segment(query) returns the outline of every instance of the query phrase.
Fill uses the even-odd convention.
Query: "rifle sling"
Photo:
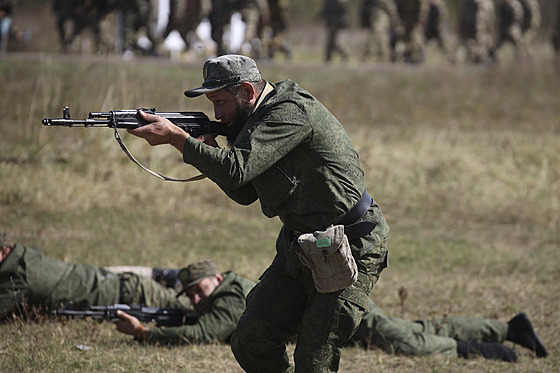
[[[176,179],[165,176],[158,173],[149,169],[144,166],[138,161],[135,158],[129,151],[121,139],[116,126],[114,128],[114,136],[121,148],[125,153],[131,161],[150,174],[161,179],[165,181],[186,182],[201,180],[207,177],[202,174],[192,177],[185,179]]]

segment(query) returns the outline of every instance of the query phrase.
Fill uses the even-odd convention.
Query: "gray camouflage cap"
[[[200,282],[203,278],[215,275],[219,273],[218,269],[215,263],[207,259],[205,259],[190,264],[186,267],[181,269],[178,274],[178,277],[182,284],[184,290]]]
[[[245,81],[250,82],[261,81],[261,75],[254,60],[248,57],[240,55],[223,55],[206,61],[203,67],[203,77],[204,81],[201,87],[185,91],[184,95],[191,98],[219,90],[229,85],[237,84]]]

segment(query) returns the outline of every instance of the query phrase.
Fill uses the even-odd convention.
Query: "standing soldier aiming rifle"
[[[242,205],[248,205],[258,200],[265,215],[270,218],[278,216],[283,224],[276,242],[276,257],[248,296],[246,308],[232,337],[232,350],[241,367],[249,372],[285,372],[292,368],[284,345],[298,331],[294,358],[296,369],[307,372],[337,371],[343,347],[355,332],[367,307],[370,292],[387,264],[386,239],[389,229],[379,207],[366,190],[363,171],[360,166],[357,154],[344,128],[318,100],[290,79],[275,84],[263,80],[254,60],[244,56],[227,55],[208,60],[204,63],[202,87],[185,91],[186,97],[196,97],[204,94],[213,104],[215,117],[231,130],[227,137],[229,148],[219,149],[213,135],[201,136],[198,141],[160,116],[139,112],[143,119],[153,123],[128,132],[146,139],[151,145],[170,144],[182,153],[184,162],[191,164],[213,181],[232,199]]]

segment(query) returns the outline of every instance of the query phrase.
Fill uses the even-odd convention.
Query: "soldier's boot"
[[[522,312],[511,319],[508,323],[508,331],[506,340],[514,342],[535,352],[537,357],[546,357],[548,353],[543,343],[535,331],[526,313]]]
[[[179,278],[178,280],[178,275],[179,269],[169,268],[153,268],[152,279],[166,287],[173,288],[180,287],[181,285]]]
[[[469,342],[457,341],[457,352],[460,357],[467,358],[475,356],[481,356],[487,359],[500,360],[508,362],[517,362],[517,355],[515,351],[508,347],[502,344],[493,342],[491,343],[481,342],[483,343],[475,342]]]

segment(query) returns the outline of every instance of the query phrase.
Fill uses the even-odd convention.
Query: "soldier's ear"
[[[255,88],[254,85],[249,82],[242,82],[240,87],[247,101],[252,104],[256,103],[258,96]]]

